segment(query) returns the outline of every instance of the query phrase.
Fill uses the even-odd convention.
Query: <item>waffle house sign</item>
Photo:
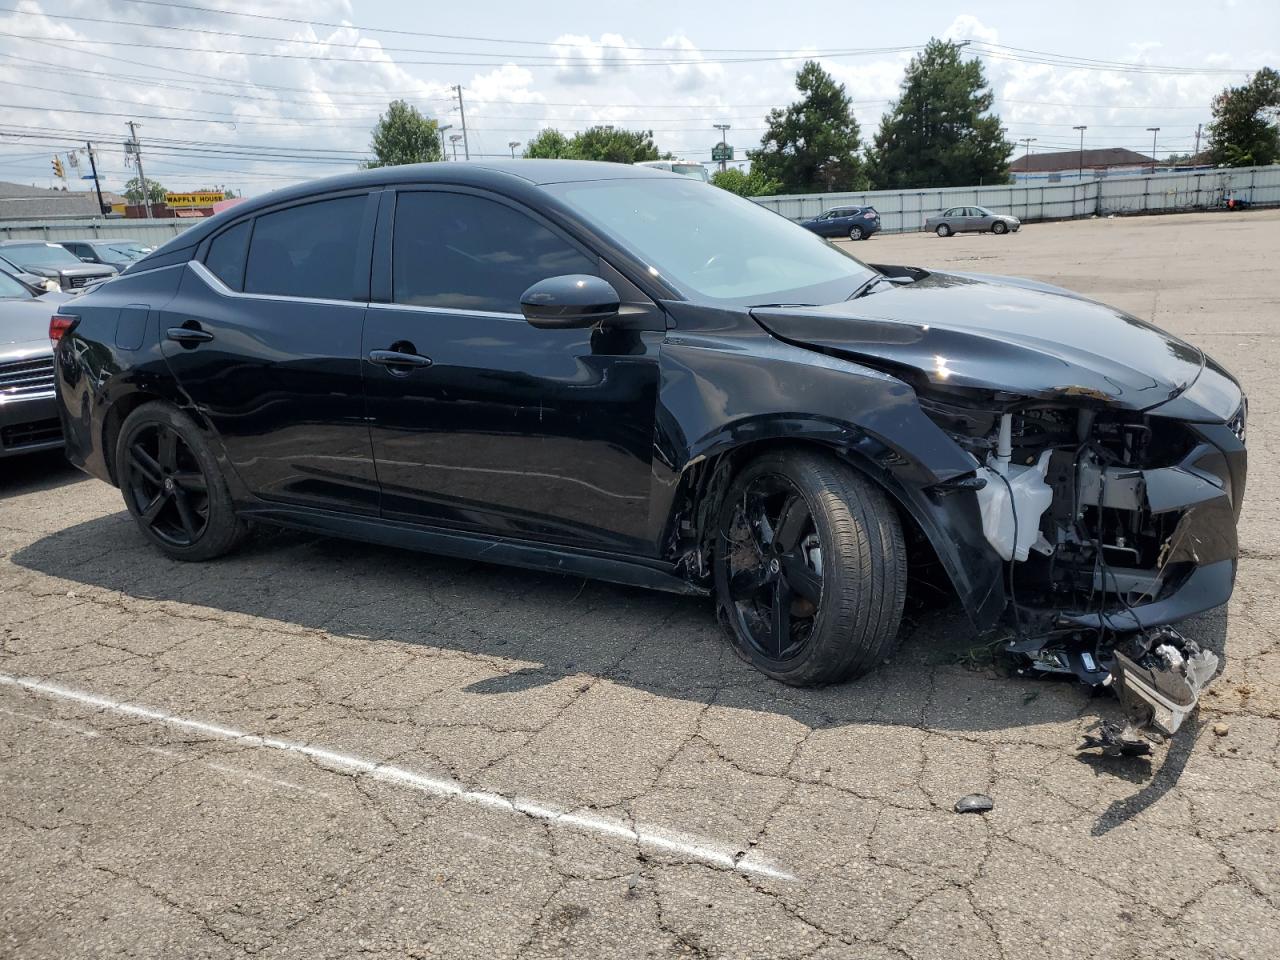
[[[174,209],[184,209],[207,208],[224,199],[224,194],[220,191],[204,191],[206,192],[183,193],[166,193],[166,205]]]

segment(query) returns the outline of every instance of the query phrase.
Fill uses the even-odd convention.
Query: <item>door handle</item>
[[[197,327],[177,326],[168,328],[166,332],[167,339],[184,344],[192,345],[212,341],[214,338],[212,334]]]
[[[368,355],[369,362],[389,367],[426,367],[431,366],[432,360],[425,356],[414,353],[401,352],[394,350],[371,350]]]

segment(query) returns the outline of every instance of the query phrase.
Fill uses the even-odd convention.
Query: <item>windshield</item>
[[[81,261],[62,246],[57,244],[40,243],[40,244],[20,245],[3,248],[5,256],[22,266],[53,268],[82,265]]]
[[[807,229],[761,206],[721,189],[673,179],[627,179],[549,184],[547,190],[608,233],[681,293],[692,298],[745,306],[773,303],[831,304],[845,299],[876,272]]]
[[[0,272],[0,299],[29,299],[33,296],[27,288],[6,273]]]
[[[106,250],[132,260],[140,258],[148,251],[140,244],[124,241],[105,245]]]

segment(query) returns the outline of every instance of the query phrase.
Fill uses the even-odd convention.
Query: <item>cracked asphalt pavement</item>
[[[114,490],[48,457],[0,463],[0,955],[7,958],[152,957],[366,957],[1273,958],[1280,939],[1280,512],[1277,491],[1280,211],[1032,224],[1015,236],[881,236],[854,248],[863,259],[1035,276],[1121,306],[1203,346],[1242,378],[1251,398],[1251,470],[1235,599],[1186,626],[1187,634],[1224,654],[1224,669],[1186,729],[1147,758],[1102,759],[1073,750],[1093,720],[1119,715],[1114,701],[1070,683],[1009,678],[972,636],[956,606],[912,607],[898,656],[864,680],[819,691],[785,689],[735,659],[704,601],[280,532],[263,532],[238,554],[207,566],[171,563],[143,545]],[[953,813],[957,797],[988,792],[996,807],[984,816]]]

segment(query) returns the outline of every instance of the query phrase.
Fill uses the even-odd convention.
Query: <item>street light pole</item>
[[[515,157],[515,148],[521,145],[521,141],[509,141],[508,145],[511,151],[511,155],[514,160]]]
[[[1087,125],[1077,125],[1072,128],[1080,132],[1079,164],[1078,173],[1078,180],[1083,180],[1083,151],[1084,133],[1087,129]]]
[[[461,134],[454,134],[449,136],[449,139],[452,145],[453,157],[453,161],[457,162],[457,147],[458,141],[462,140],[463,138]]]
[[[722,173],[727,170],[727,143],[725,137],[727,130],[731,128],[729,124],[713,124],[713,128],[721,131],[721,149],[722,157],[720,163],[720,169]]]
[[[445,138],[444,131],[452,129],[451,123],[437,126],[437,131],[439,136],[442,160],[447,160],[447,151],[445,143]]]
[[[1152,174],[1155,173],[1157,164],[1156,153],[1157,135],[1161,128],[1159,127],[1150,127],[1146,129],[1153,134],[1152,159],[1153,160],[1152,169]]]

